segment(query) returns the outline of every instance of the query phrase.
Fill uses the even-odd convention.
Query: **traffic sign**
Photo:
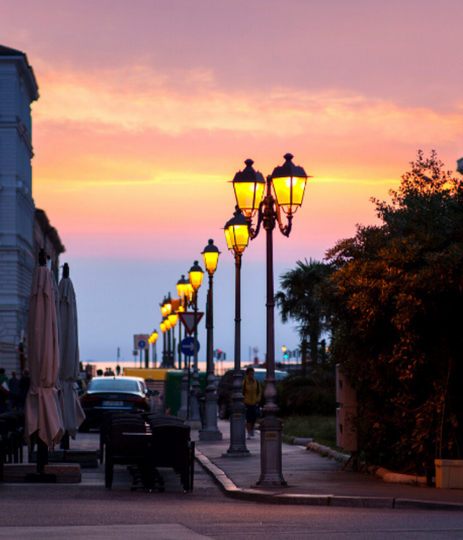
[[[149,348],[149,335],[143,335],[134,335],[134,349],[139,350],[148,350]]]
[[[195,327],[195,312],[183,312],[179,313],[179,317],[185,328],[187,333],[191,335],[194,331]],[[196,312],[196,325],[200,321],[204,314],[203,312]]]
[[[194,337],[187,337],[182,340],[180,345],[181,347],[181,352],[186,356],[194,356],[195,341]],[[200,349],[200,347],[199,340],[198,342],[196,339],[196,347],[198,353]]]

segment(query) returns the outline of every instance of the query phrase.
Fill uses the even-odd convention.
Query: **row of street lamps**
[[[207,337],[207,358],[205,410],[204,427],[201,422],[198,398],[200,391],[198,364],[198,312],[197,295],[202,283],[204,272],[197,260],[189,270],[189,281],[183,274],[176,286],[179,299],[173,299],[168,295],[161,304],[161,311],[163,318],[160,327],[163,334],[163,354],[161,367],[171,368],[175,366],[175,337],[171,340],[170,330],[174,328],[178,320],[179,314],[184,313],[188,307],[193,307],[194,318],[193,323],[194,332],[193,347],[193,372],[191,381],[191,372],[185,354],[181,390],[181,406],[178,414],[182,419],[187,419],[193,428],[200,428],[200,440],[222,440],[222,435],[217,426],[217,396],[215,388],[215,380],[213,356],[213,275],[216,270],[220,252],[211,239],[202,252],[205,267],[209,277],[209,287],[207,301],[206,319]],[[181,325],[179,325],[179,337],[178,368],[182,369],[180,347],[181,341]],[[158,334],[154,331],[150,338],[151,342],[155,343]]]
[[[267,370],[265,383],[263,417],[260,424],[261,440],[261,473],[256,485],[263,486],[287,485],[282,473],[282,424],[278,416],[279,411],[276,401],[275,370],[274,284],[273,267],[273,231],[277,223],[281,233],[287,237],[291,234],[293,216],[302,204],[308,177],[302,167],[294,165],[292,154],[286,154],[284,164],[275,168],[266,178],[253,168],[253,160],[245,160],[246,168],[236,173],[232,182],[236,201],[236,208],[232,218],[226,223],[224,229],[227,246],[235,258],[235,315],[234,376],[230,424],[230,446],[225,456],[250,456],[245,441],[245,407],[243,403],[241,367],[241,329],[240,272],[243,253],[249,242],[257,237],[262,225],[266,232],[266,362]],[[217,402],[213,358],[213,275],[217,267],[219,251],[210,239],[208,244],[202,253],[206,270],[209,276],[206,316],[207,340],[207,375],[205,424],[200,433],[200,440],[220,440],[222,435],[217,426]],[[199,381],[197,352],[197,295],[204,273],[196,260],[189,273],[189,282],[183,277],[177,284],[179,298],[176,313],[192,304],[194,311],[194,337],[193,394],[199,393]],[[200,426],[199,408],[197,400],[193,399],[189,407],[190,372],[185,358],[182,386],[182,406],[178,415],[189,418],[192,427]],[[170,362],[170,337],[165,337],[163,363]],[[177,323],[163,312],[165,329],[160,325],[164,334]],[[172,308],[170,296],[161,305]]]

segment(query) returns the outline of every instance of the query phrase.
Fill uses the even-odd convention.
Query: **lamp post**
[[[172,353],[171,348],[171,324],[167,316],[164,320],[164,322],[166,329],[166,338],[167,346],[165,363],[165,367],[170,368],[171,366],[171,357]]]
[[[198,291],[201,285],[204,272],[196,260],[191,268],[190,267],[189,274],[190,284],[194,292],[193,294],[194,310],[194,353],[193,376],[192,389],[197,397],[200,391],[198,367],[198,361],[197,338],[198,333],[197,328],[197,314],[198,310],[197,305],[197,299]],[[190,415],[190,426],[194,429],[199,429],[201,426],[201,421],[198,401],[196,398],[190,401],[191,414]]]
[[[178,415],[183,420],[187,419],[189,408],[188,403],[189,381],[189,369],[186,355],[184,355],[184,363],[181,387],[181,406]],[[183,310],[187,304],[188,298],[189,281],[186,280],[184,275],[182,275],[176,286],[178,295],[179,295],[181,306]],[[181,342],[179,333],[179,343]],[[180,350],[179,352],[179,357],[181,358]],[[179,332],[181,326],[179,324]],[[181,367],[180,362],[179,363],[179,367]]]
[[[171,368],[172,366],[171,334],[170,330],[171,330],[172,325],[168,318],[172,311],[172,303],[171,298],[169,292],[168,297],[164,297],[163,301],[160,305],[161,311],[163,318],[163,322],[165,326],[165,340],[163,357],[161,366],[165,368]]]
[[[261,476],[256,485],[265,486],[286,485],[282,472],[282,423],[277,417],[279,411],[276,401],[275,372],[274,301],[273,256],[273,230],[277,221],[281,233],[288,238],[291,231],[293,215],[302,203],[308,177],[303,168],[293,164],[291,154],[285,154],[285,164],[275,168],[272,174],[265,180],[262,174],[254,170],[252,160],[245,160],[246,168],[235,175],[233,183],[237,204],[245,216],[251,239],[257,237],[262,223],[266,232],[267,330],[267,370],[264,396],[266,401],[263,411],[264,418],[261,423]],[[255,230],[252,226],[252,219],[257,214],[257,224]],[[287,215],[287,224],[283,224],[282,212]]]
[[[150,341],[153,346],[152,351],[152,355],[153,367],[156,368],[156,342],[158,338],[158,332],[155,330],[154,329],[150,337]]]
[[[162,320],[160,324],[160,328],[163,335],[163,348],[161,358],[162,358],[161,363],[161,367],[164,367],[165,361],[166,341],[166,327],[164,321]]]
[[[220,252],[214,244],[211,238],[203,252],[204,264],[209,277],[209,286],[207,296],[206,329],[207,327],[207,381],[205,411],[205,426],[199,433],[200,440],[211,441],[222,440],[222,434],[217,426],[217,404],[218,400],[215,385],[215,380],[213,356],[213,275],[217,267]]]
[[[177,323],[178,319],[178,314],[173,311],[168,315],[168,319],[171,326],[172,332],[172,363],[171,367],[175,368],[175,350],[176,346],[175,341],[175,334],[174,329]]]
[[[246,408],[243,402],[242,386],[241,363],[241,289],[240,275],[242,255],[249,241],[249,234],[247,222],[245,218],[237,206],[233,218],[227,222],[224,228],[227,245],[228,249],[234,254],[235,262],[235,334],[234,357],[234,366],[232,403],[230,414],[230,446],[225,455],[234,456],[249,456],[250,454],[246,446],[245,439],[245,416]]]
[[[175,327],[177,323],[179,318],[179,314],[185,311],[183,305],[183,300],[180,298],[170,300],[172,301],[172,309],[175,316],[175,323],[172,325]],[[182,338],[181,337],[181,332],[182,324],[178,324],[178,343],[174,347],[174,356],[177,355],[178,359],[178,369],[182,370],[181,353],[180,346]],[[175,332],[174,334],[174,344],[175,342]],[[175,360],[174,362],[174,368],[175,366]]]

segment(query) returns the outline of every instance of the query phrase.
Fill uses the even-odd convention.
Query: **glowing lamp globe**
[[[293,215],[302,204],[308,177],[309,178],[302,167],[294,165],[292,161],[293,156],[289,153],[284,156],[286,162],[281,166],[275,168],[272,174],[272,182],[278,206],[288,215]]]
[[[193,266],[190,269],[189,273],[190,283],[193,288],[194,291],[197,291],[200,287],[202,283],[203,275],[204,273],[201,267],[199,266],[198,261],[195,261]]]
[[[247,222],[241,211],[237,206],[234,213],[234,217],[227,222],[224,227],[225,236],[228,249],[234,253],[239,254],[243,253],[249,242],[249,231]]]
[[[265,184],[265,180],[263,176],[260,172],[254,170],[252,166],[254,162],[251,159],[245,160],[246,168],[242,171],[237,172],[232,182],[235,194],[237,205],[247,219],[251,220],[258,210],[264,194]]]
[[[177,323],[178,317],[177,313],[172,313],[168,315],[168,320],[171,325],[171,327],[175,327],[176,323]]]
[[[210,275],[214,274],[217,267],[219,255],[220,253],[218,248],[214,244],[212,239],[210,239],[207,246],[204,249],[202,253],[206,270]]]

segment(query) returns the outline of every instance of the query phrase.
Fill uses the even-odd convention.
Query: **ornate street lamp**
[[[171,326],[172,332],[172,367],[175,368],[175,360],[176,362],[175,353],[176,346],[175,339],[175,334],[174,329],[176,325],[178,320],[178,316],[177,312],[173,311],[168,315],[168,317],[167,318]],[[174,300],[171,300],[172,310],[173,308]]]
[[[262,223],[267,233],[266,237],[267,257],[266,271],[267,279],[267,375],[264,396],[266,402],[263,411],[264,417],[261,423],[261,476],[256,485],[286,485],[282,472],[282,423],[277,417],[279,410],[276,404],[275,369],[274,305],[273,250],[273,230],[277,221],[281,233],[288,237],[291,231],[293,216],[302,203],[308,177],[303,168],[293,164],[291,154],[285,154],[285,164],[275,168],[265,181],[262,174],[254,170],[252,160],[245,160],[246,168],[235,175],[233,182],[237,204],[245,215],[251,239],[257,237]],[[252,228],[252,219],[257,214],[256,228]],[[282,211],[287,217],[287,223],[283,224]]]
[[[240,276],[242,255],[249,241],[249,234],[247,222],[237,205],[233,218],[228,221],[225,225],[224,230],[228,249],[234,254],[235,262],[235,335],[234,358],[234,366],[232,403],[230,414],[230,445],[226,455],[237,456],[246,456],[250,455],[245,442],[245,416],[246,408],[243,403],[241,365],[241,285]]]
[[[198,367],[198,361],[197,338],[198,333],[197,328],[197,299],[198,291],[202,283],[203,275],[204,273],[201,267],[199,266],[198,261],[195,261],[189,272],[189,278],[190,284],[193,290],[194,314],[194,353],[193,376],[192,390],[193,390],[196,396],[198,396],[200,389]],[[190,403],[191,408],[190,425],[193,429],[199,429],[201,425],[199,406],[198,400],[195,398]]]
[[[171,345],[171,331],[172,325],[169,321],[168,318],[172,311],[172,301],[169,293],[167,297],[164,297],[163,301],[160,305],[161,311],[166,329],[166,340],[167,346],[164,352],[162,362],[162,367],[167,368],[173,367],[173,355]]]
[[[160,324],[160,329],[163,335],[163,345],[162,356],[161,367],[164,367],[165,363],[166,351],[166,326],[164,322],[164,320],[162,320]]]
[[[206,393],[205,416],[205,426],[199,433],[200,440],[205,440],[209,441],[222,440],[222,434],[217,426],[217,405],[218,399],[216,394],[214,368],[213,355],[213,275],[216,270],[220,253],[218,248],[214,244],[211,238],[202,253],[204,260],[205,267],[209,277],[209,284],[207,300],[206,325],[207,331],[207,382]]]
[[[156,368],[156,342],[158,338],[158,333],[155,329],[151,334],[150,338],[150,342],[153,346],[153,367]]]
[[[178,415],[183,420],[187,419],[189,408],[189,400],[188,398],[189,390],[190,372],[186,354],[184,357],[184,363],[181,387],[181,406]],[[183,312],[188,303],[189,287],[189,282],[183,274],[180,280],[176,283],[177,290],[180,300],[182,310]],[[179,343],[181,343],[180,331],[181,325],[179,325]],[[181,360],[181,354],[179,349],[179,356]],[[179,361],[179,366],[181,369],[181,365]]]

